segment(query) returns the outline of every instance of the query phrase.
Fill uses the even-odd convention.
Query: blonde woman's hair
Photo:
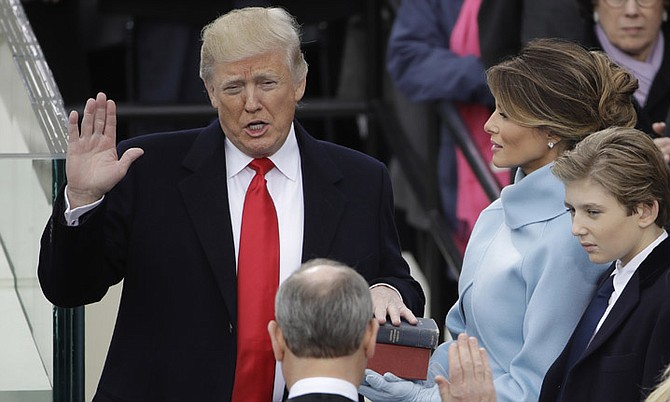
[[[282,8],[276,7],[250,7],[241,9],[235,9],[218,18],[203,28],[201,35],[202,39],[200,69],[200,77],[206,84],[212,78],[214,67],[217,63],[226,63],[238,61],[249,57],[281,50],[286,52],[286,64],[291,72],[294,83],[298,83],[307,76],[308,67],[300,47],[300,28],[295,18]]]
[[[487,69],[487,80],[498,107],[511,119],[522,126],[544,129],[560,138],[561,151],[569,149],[590,133],[612,126],[633,127],[637,121],[636,112],[632,102],[633,95],[638,86],[637,80],[628,72],[611,61],[602,51],[591,51],[573,42],[557,39],[538,39],[528,43],[519,55]]]

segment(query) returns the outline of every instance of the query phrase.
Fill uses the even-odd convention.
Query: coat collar
[[[233,322],[237,320],[237,292],[236,263],[228,199],[226,166],[225,161],[225,137],[219,124],[217,120],[202,130],[182,161],[184,167],[193,173],[177,185],[210,265]],[[299,123],[294,122],[296,136],[300,150],[303,181],[304,215],[304,225],[302,261],[318,256],[328,256],[347,202],[345,195],[338,189],[338,184],[343,178],[343,173],[331,157],[326,144],[311,137]]]
[[[178,184],[184,203],[193,223],[195,231],[209,262],[232,321],[236,323],[237,309],[236,263],[228,199],[224,143],[225,137],[217,120],[203,129],[189,150],[182,165],[193,173]]]
[[[519,168],[516,174],[514,184],[507,186],[502,190],[500,200],[503,205],[505,224],[514,230],[529,224],[552,219],[567,212],[563,203],[565,196],[563,184],[551,173],[551,163],[525,176]]]
[[[346,196],[338,189],[338,184],[344,176],[340,168],[333,160],[324,143],[316,140],[308,134],[302,126],[296,122],[295,131],[300,151],[302,162],[304,210],[304,231],[302,260],[306,261],[312,258],[329,255],[332,242],[335,237],[339,223],[347,203]]]

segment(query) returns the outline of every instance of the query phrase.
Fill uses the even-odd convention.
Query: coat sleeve
[[[382,272],[382,276],[374,279],[371,283],[386,283],[396,288],[402,296],[404,304],[417,316],[423,316],[425,301],[425,296],[419,283],[412,277],[407,263],[402,256],[399,240],[394,217],[394,204],[390,178],[386,169],[382,167],[381,172],[380,215],[380,241],[379,239]]]
[[[462,1],[411,0],[402,2],[391,31],[387,53],[387,68],[397,88],[412,101],[434,101],[439,100],[469,102],[491,105],[493,101],[486,82],[484,67],[477,56],[459,56],[449,49],[450,34],[456,21]]]
[[[44,294],[55,305],[63,307],[75,307],[99,301],[106,293],[109,287],[121,281],[123,274],[109,264],[106,251],[104,222],[107,203],[105,201],[81,219],[80,226],[68,227],[63,218],[64,204],[64,190],[61,189],[54,204],[53,210],[42,236],[38,267],[38,278]]]

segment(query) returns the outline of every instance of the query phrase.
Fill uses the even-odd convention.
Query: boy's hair
[[[633,128],[611,127],[588,136],[576,145],[575,149],[564,154],[555,161],[552,172],[564,183],[587,178],[599,184],[615,197],[619,203],[625,207],[629,215],[633,214],[639,204],[652,205],[654,201],[658,201],[659,209],[658,216],[655,222],[661,228],[668,223],[670,199],[670,172],[661,152],[655,144],[646,134]]]

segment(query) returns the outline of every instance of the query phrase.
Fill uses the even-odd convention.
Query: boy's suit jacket
[[[642,263],[633,275],[583,355],[568,372],[562,392],[563,401],[586,401],[593,402],[640,401],[656,385],[663,370],[670,361],[670,238],[665,238]],[[563,382],[563,374],[569,349],[572,343],[572,338],[545,376],[539,400],[541,402],[556,401]],[[606,279],[614,269],[614,264],[602,277]]]

